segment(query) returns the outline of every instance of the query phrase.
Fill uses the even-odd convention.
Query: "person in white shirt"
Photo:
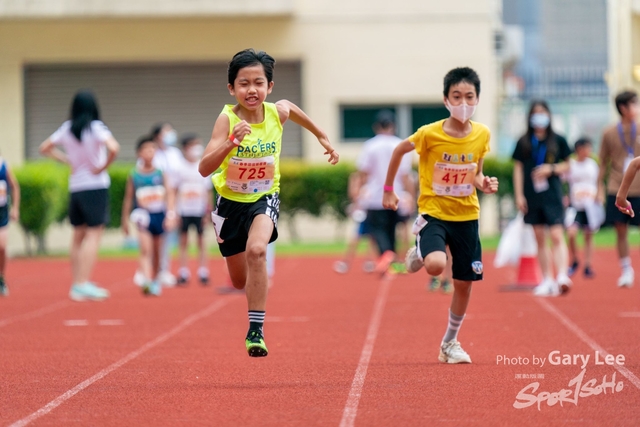
[[[586,278],[593,278],[594,274],[591,265],[593,250],[593,234],[598,225],[596,218],[588,218],[594,215],[594,208],[598,187],[599,166],[596,160],[591,157],[592,143],[588,138],[580,138],[575,144],[575,158],[570,158],[567,179],[570,190],[569,196],[570,202],[570,207],[567,211],[566,223],[569,241],[569,251],[572,263],[568,271],[570,278],[577,272],[580,262],[578,258],[576,239],[578,232],[582,228],[584,239],[584,268],[583,273]]]
[[[187,264],[188,258],[188,232],[191,227],[195,228],[197,235],[197,240],[199,267],[197,272],[199,280],[202,285],[207,285],[209,281],[209,271],[207,267],[206,250],[203,237],[205,224],[210,221],[209,217],[212,209],[213,193],[213,185],[210,177],[202,177],[198,170],[199,162],[204,151],[202,140],[195,134],[188,134],[182,137],[181,143],[185,160],[176,175],[176,188],[177,212],[181,220],[179,247],[180,268],[178,274],[177,282],[179,285],[186,284],[189,280],[191,275]]]
[[[396,257],[396,226],[401,219],[397,211],[384,209],[382,203],[384,185],[388,167],[393,151],[402,140],[395,135],[395,116],[390,110],[381,110],[377,115],[373,128],[376,136],[365,142],[363,149],[357,161],[358,171],[362,174],[365,184],[369,190],[361,201],[361,205],[366,211],[365,227],[376,243],[380,256],[375,271],[379,273],[385,273]],[[394,183],[394,187],[399,194],[409,190],[413,187],[409,181],[411,172],[411,156],[404,156]]]
[[[109,297],[109,291],[99,287],[89,280],[95,262],[104,227],[108,220],[108,189],[110,185],[110,178],[106,170],[115,159],[119,151],[119,145],[107,127],[100,119],[97,102],[92,92],[82,89],[74,97],[71,108],[70,120],[63,123],[60,128],[41,144],[40,153],[71,166],[69,182],[70,199],[68,216],[73,227],[73,235],[70,255],[71,259],[73,283],[69,294],[70,298],[77,301],[92,300],[103,300]]]

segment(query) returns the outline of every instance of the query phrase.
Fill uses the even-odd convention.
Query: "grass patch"
[[[276,252],[278,256],[341,256],[346,252],[347,242],[317,242],[305,241],[295,243],[289,242],[285,243],[281,242],[276,242]],[[136,247],[122,247],[120,248],[107,248],[99,250],[99,257],[104,258],[136,258],[139,254]],[[611,226],[600,230],[594,237],[595,248],[613,248],[616,244],[616,232]],[[480,237],[484,252],[496,251],[501,235]],[[632,226],[629,230],[629,246],[634,247],[640,246],[640,229]],[[39,258],[68,258],[68,251],[51,251],[46,254],[34,255]],[[217,244],[209,240],[209,255],[213,258],[221,257]],[[367,250],[367,241],[361,241],[357,250],[360,255],[365,254]],[[192,245],[188,253],[193,257],[198,253]],[[583,238],[581,233],[578,238],[578,246],[583,247]],[[173,257],[178,256],[176,250]],[[18,257],[24,258],[25,254]]]

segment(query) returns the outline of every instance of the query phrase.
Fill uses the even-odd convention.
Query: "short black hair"
[[[378,126],[381,128],[386,129],[391,126],[395,125],[395,116],[394,112],[388,109],[384,109],[379,111],[376,115],[375,119],[374,126]]]
[[[141,137],[137,140],[136,147],[136,152],[140,151],[144,144],[149,143],[155,143],[154,139],[152,135],[145,135]]]
[[[470,84],[474,85],[476,92],[476,96],[480,96],[480,79],[477,73],[472,69],[468,67],[459,67],[451,70],[445,75],[444,80],[444,90],[443,92],[445,97],[448,97],[451,86],[455,85],[462,82],[466,82]]]
[[[199,137],[198,135],[194,133],[185,133],[181,138],[181,146],[184,148],[191,142],[200,138]]]
[[[152,128],[151,129],[150,134],[149,136],[154,140],[158,137],[164,127],[167,125],[171,126],[171,123],[167,122],[159,122],[155,124],[154,124]]]
[[[257,52],[252,48],[241,51],[235,54],[228,66],[228,82],[232,87],[240,69],[261,64],[263,67],[268,83],[271,83],[273,79],[273,72],[275,65],[275,59],[262,50]]]
[[[581,137],[576,141],[574,145],[574,149],[577,151],[578,148],[589,145],[592,145],[592,141],[587,137]]]
[[[622,106],[626,106],[630,103],[638,101],[638,96],[636,92],[631,90],[627,90],[618,94],[615,98],[615,102],[616,108],[619,114],[622,115],[620,107]]]

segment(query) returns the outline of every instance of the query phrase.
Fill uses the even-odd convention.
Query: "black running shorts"
[[[269,243],[275,241],[278,235],[277,230],[277,223],[279,216],[279,206],[280,202],[277,193],[269,195],[265,195],[253,203],[245,203],[233,201],[220,197],[218,198],[216,214],[224,218],[224,222],[220,231],[220,238],[224,241],[219,246],[221,253],[224,257],[232,256],[241,253],[245,251],[248,238],[248,233],[255,216],[262,214],[268,215],[274,223],[273,231]]]
[[[452,259],[452,275],[453,279],[464,281],[478,281],[483,279],[482,251],[479,236],[478,220],[463,221],[459,222],[441,220],[427,215],[422,215],[427,222],[417,236],[417,247],[419,251],[419,255],[423,258],[432,252],[439,251],[446,252],[446,246],[449,246]]]

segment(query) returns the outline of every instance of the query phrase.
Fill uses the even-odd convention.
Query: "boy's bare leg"
[[[264,311],[266,306],[266,302],[268,286],[268,277],[266,265],[266,254],[267,246],[272,235],[274,226],[273,222],[269,216],[262,214],[256,216],[252,222],[246,247],[246,255],[247,275],[246,290],[248,306],[248,310],[255,310]]]

